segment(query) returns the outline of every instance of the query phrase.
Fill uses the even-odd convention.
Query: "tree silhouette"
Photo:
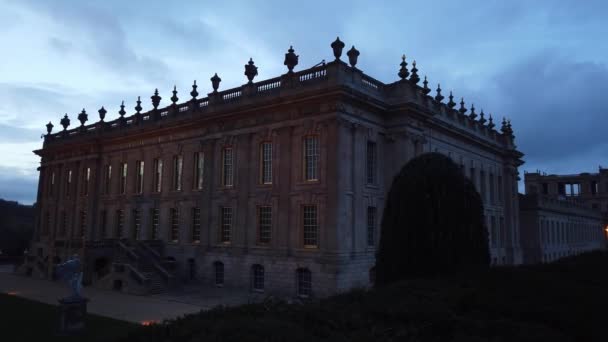
[[[410,277],[439,275],[455,272],[485,269],[489,267],[489,255],[487,231],[484,222],[482,200],[474,185],[451,159],[439,153],[427,153],[413,159],[405,165],[395,178],[389,192],[384,210],[381,227],[381,237],[376,266],[376,284],[381,286],[394,281]]]

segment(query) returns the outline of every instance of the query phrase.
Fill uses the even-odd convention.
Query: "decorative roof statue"
[[[452,91],[450,91],[450,94],[448,98],[449,98],[449,102],[447,104],[450,109],[453,109],[454,108],[456,104],[453,100],[454,97],[453,96]]]
[[[476,112],[475,114],[475,108],[473,103],[471,106],[469,117],[471,120],[475,120],[477,116]]]
[[[175,106],[179,99],[177,96],[176,84],[175,86],[174,84],[174,88],[172,92],[173,96],[170,98],[172,102],[172,105]]]
[[[192,100],[196,100],[197,96],[199,95],[197,91],[197,87],[196,80],[194,80],[192,87],[192,91],[190,93],[191,97],[192,95]]]
[[[508,135],[513,136],[513,132],[510,120],[507,120],[507,133]]]
[[[100,121],[102,121],[103,123],[106,114],[107,112],[103,106],[98,110],[98,111],[100,119]]]
[[[124,119],[124,114],[125,116],[126,112],[124,109],[125,107],[124,103],[124,99],[121,103],[120,107],[120,111],[118,112],[120,116],[120,119]]]
[[[47,131],[47,135],[50,135],[54,126],[50,121],[49,122],[46,126]]]
[[[438,84],[438,86],[436,90],[436,94],[435,99],[437,102],[441,102],[444,98],[444,96],[442,96],[441,91],[440,84]]]
[[[335,41],[330,45],[333,50],[333,53],[335,57],[335,60],[340,60],[341,54],[342,56],[342,51],[345,46],[345,44],[337,37]]]
[[[405,80],[409,75],[409,70],[408,72],[407,66],[406,57],[404,53],[402,56],[402,61],[400,64],[401,67],[398,73],[398,76],[402,79],[400,80]]]
[[[420,80],[420,79],[417,73],[418,69],[416,67],[416,61],[414,60],[412,64],[412,66],[410,80],[412,83],[417,84]]]
[[[493,119],[491,113],[489,116],[488,123],[487,127],[490,129],[493,129],[495,126],[494,122],[493,124]]]
[[[219,88],[219,85],[221,81],[221,78],[215,73],[213,77],[210,79],[212,83],[213,92],[216,93],[217,93],[217,89]]]
[[[82,267],[80,260],[77,254],[74,254],[70,259],[65,262],[61,264],[57,265],[56,272],[59,277],[68,283],[71,291],[69,296],[63,299],[66,300],[81,300],[82,298],[81,289],[82,291],[82,278],[83,274]]]
[[[155,89],[154,95],[152,97],[151,95],[151,100],[153,107],[153,108],[155,111],[158,107],[162,98],[159,94],[158,89]],[[139,111],[138,112],[139,114]]]
[[[88,116],[84,108],[83,109],[81,112],[77,117],[81,124],[81,126],[85,126],[84,125],[88,119]]]
[[[479,123],[483,125],[485,124],[486,120],[484,116],[485,116],[483,109],[482,109],[480,113],[480,116]]]
[[[431,91],[430,87],[429,89],[428,87],[428,83],[426,75],[425,75],[423,83],[423,88],[422,92],[426,95],[428,95]]]
[[[249,61],[245,66],[245,70],[244,74],[248,79],[248,83],[251,84],[254,78],[254,77],[258,75],[257,67],[254,64],[254,62],[251,57]]]
[[[137,106],[133,108],[136,110],[136,114],[139,115],[141,110],[142,110],[140,96],[138,96],[138,98],[136,102]]]
[[[465,114],[467,110],[466,109],[464,105],[465,105],[464,99],[462,97],[461,99],[459,111],[461,114]]]
[[[349,59],[349,63],[352,68],[355,68],[355,64],[356,66],[358,59],[358,55],[359,57],[360,53],[353,45],[349,51],[348,50],[347,55]]]
[[[503,134],[506,134],[508,131],[506,119],[503,117],[501,128],[502,129],[500,129]]]
[[[286,65],[288,69],[288,73],[292,73],[294,68],[298,63],[298,61],[299,55],[296,55],[292,46],[291,45],[287,53],[285,54],[284,65]]]
[[[60,123],[63,127],[64,132],[70,124],[70,119],[68,117],[67,112],[61,120]]]

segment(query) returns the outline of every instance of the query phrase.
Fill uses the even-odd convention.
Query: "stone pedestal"
[[[60,306],[60,312],[58,334],[61,335],[71,335],[78,334],[84,331],[85,327],[85,321],[87,310],[87,305],[88,299],[84,298],[64,298],[59,300]]]

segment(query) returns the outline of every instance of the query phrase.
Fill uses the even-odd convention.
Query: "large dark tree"
[[[439,153],[427,153],[413,159],[405,165],[395,178],[388,195],[381,224],[381,237],[376,266],[376,284],[380,286],[398,280],[413,277],[439,275],[487,268],[489,264],[488,235],[484,222],[482,201],[474,185],[451,159]]]

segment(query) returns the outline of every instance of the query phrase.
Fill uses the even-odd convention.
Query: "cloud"
[[[35,202],[36,198],[38,181],[37,178],[37,172],[35,175],[25,176],[21,174],[20,170],[10,167],[0,166],[0,198],[4,199],[17,201],[23,204],[31,204]]]

